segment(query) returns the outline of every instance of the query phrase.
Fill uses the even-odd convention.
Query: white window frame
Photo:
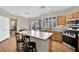
[[[42,24],[41,28],[50,28],[50,25],[49,22],[50,24],[49,20],[50,21],[49,17],[52,17],[52,16],[48,16],[46,17],[42,17],[41,22],[41,26]],[[44,27],[43,24],[44,26],[43,20],[44,22],[44,18],[48,18],[48,26],[49,27]],[[56,28],[57,26],[57,18],[58,17],[54,16],[53,17],[56,17],[55,22],[56,20]],[[54,28],[53,26],[52,28]]]

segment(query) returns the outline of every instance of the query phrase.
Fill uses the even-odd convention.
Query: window
[[[40,29],[39,24],[39,20],[35,21],[37,20],[32,20],[31,23],[31,30],[39,30]]]
[[[49,26],[48,25],[49,21],[48,23],[48,18],[44,18],[46,19],[43,19],[43,27],[48,28]]]
[[[51,28],[56,27],[56,17],[50,16],[52,17],[44,18],[43,19],[43,28],[50,28],[53,29]]]

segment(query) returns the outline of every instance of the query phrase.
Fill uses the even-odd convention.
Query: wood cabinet
[[[62,42],[63,41],[62,32],[56,31],[53,32],[52,40],[55,41]]]
[[[76,13],[65,15],[67,16],[58,16],[57,19],[57,25],[65,25],[66,24],[66,20],[68,20],[74,18],[79,18],[79,12],[76,12]]]
[[[73,16],[71,17],[75,18],[79,18],[79,12],[77,12],[71,15]]]
[[[70,15],[66,15],[66,20],[72,19],[72,14],[68,14]]]
[[[66,23],[66,16],[58,16],[57,19],[57,25],[65,25]]]
[[[49,43],[48,41],[49,47],[48,48],[49,52],[52,52],[52,39],[53,33],[52,35],[49,39]]]
[[[50,31],[53,33],[51,37],[49,39],[49,52],[52,52],[52,47],[53,49],[52,42],[54,41],[62,43],[63,42],[62,33],[63,32],[55,31]]]
[[[52,40],[50,40],[51,42],[50,43],[53,45],[50,45],[51,48],[50,48],[51,52],[73,52],[74,50],[70,48],[67,45],[63,44],[63,35],[62,32],[59,31],[54,31],[52,36]],[[52,43],[51,43],[52,42]]]
[[[68,20],[74,18],[79,18],[79,12],[77,12],[72,14],[66,15],[66,20]]]

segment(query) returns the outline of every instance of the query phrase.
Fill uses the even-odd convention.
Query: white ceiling
[[[13,15],[23,16],[30,17],[36,17],[46,13],[57,11],[58,11],[69,8],[71,7],[67,6],[46,6],[43,8],[42,8],[39,6],[0,6],[0,8],[1,8],[7,11]]]

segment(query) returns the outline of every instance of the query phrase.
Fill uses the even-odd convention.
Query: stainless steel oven
[[[77,51],[78,51],[78,38],[77,34],[79,34],[79,31],[69,30],[67,30],[63,32],[63,41],[67,44],[76,49],[74,50]]]

